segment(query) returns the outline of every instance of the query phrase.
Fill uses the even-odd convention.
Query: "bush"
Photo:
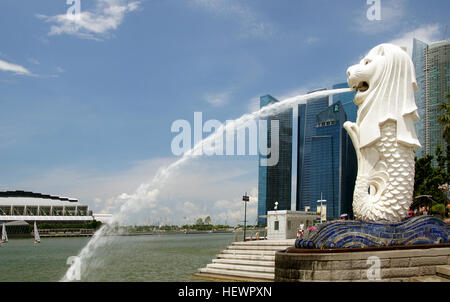
[[[436,204],[432,206],[431,211],[434,214],[438,214],[444,216],[445,208],[446,207],[442,204]]]

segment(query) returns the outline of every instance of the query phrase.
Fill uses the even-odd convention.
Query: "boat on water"
[[[36,222],[35,220],[34,225],[34,242],[35,244],[40,243],[40,238],[37,227]]]
[[[2,228],[2,230],[1,243],[5,243],[8,242],[8,238],[6,230],[6,226],[5,223],[3,223]]]

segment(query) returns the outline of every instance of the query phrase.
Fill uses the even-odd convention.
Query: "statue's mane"
[[[417,108],[414,97],[414,92],[417,88],[414,66],[410,57],[405,51],[396,45],[388,44],[381,44],[374,48],[368,53],[371,55],[385,56],[385,64],[379,80],[375,87],[371,87],[371,91],[359,107],[358,112],[357,124],[360,126],[360,131],[365,133],[360,138],[361,147],[369,145],[375,142],[380,136],[380,132],[379,125],[389,119],[397,121],[397,140],[401,142],[419,148],[420,144],[417,138],[414,126],[414,121],[418,119]]]

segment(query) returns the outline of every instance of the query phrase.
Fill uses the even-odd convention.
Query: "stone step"
[[[225,281],[228,282],[273,282],[274,280],[265,279],[261,279],[249,277],[234,276],[228,275],[221,275],[210,273],[200,273],[200,272],[195,274],[191,277],[199,278],[203,280]]]
[[[226,264],[218,263],[212,263],[214,264],[209,264],[208,263],[207,268],[217,269],[221,269],[235,271],[256,272],[270,273],[274,273],[276,268],[272,267],[261,266],[243,265]]]
[[[248,260],[253,261],[251,260],[262,261],[270,261],[274,263],[275,259],[275,255],[256,255],[236,254],[228,254],[224,253],[226,254],[221,254],[217,255],[217,258],[222,259],[233,259]]]
[[[436,269],[436,274],[440,277],[441,277],[445,278],[450,279],[450,265],[443,265],[441,266],[437,266]]]
[[[411,277],[409,280],[409,281],[414,282],[450,282],[450,279],[445,278],[435,275],[431,275],[429,276],[425,276]]]
[[[283,246],[294,246],[295,244],[295,240],[291,239],[292,240],[279,240],[281,241],[267,240],[250,241],[242,242],[233,242],[232,245],[235,246]]]
[[[230,246],[226,249],[231,250],[248,250],[267,251],[277,251],[284,250],[292,246],[281,245],[279,246],[267,246],[247,245],[232,245],[234,246]]]
[[[247,265],[258,266],[271,267],[275,267],[275,262],[273,261],[263,261],[257,260],[237,259],[226,259],[220,258],[222,259],[213,259],[213,263],[229,264],[240,265]]]
[[[232,250],[226,249],[221,252],[221,254],[226,254],[239,255],[237,254],[245,255],[249,255],[268,256],[274,256],[276,252],[276,251],[255,250]]]
[[[199,269],[199,272],[202,273],[215,275],[222,276],[233,276],[243,278],[261,279],[262,280],[273,281],[274,279],[274,273],[252,272],[240,271],[236,271],[224,269],[210,268],[206,267],[208,268],[203,268]]]

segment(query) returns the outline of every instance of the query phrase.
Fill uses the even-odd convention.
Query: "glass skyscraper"
[[[328,107],[330,98],[325,97],[307,100],[306,104],[298,104],[298,136],[297,173],[296,202],[296,210],[305,211],[305,207],[309,207],[312,209],[311,199],[313,198],[311,195],[311,188],[313,184],[311,177],[310,178],[312,167],[311,168],[312,152],[312,137],[316,135],[317,115]]]
[[[412,57],[415,67],[417,83],[419,88],[415,93],[415,98],[418,109],[420,120],[415,122],[418,137],[422,147],[416,150],[416,156],[419,158],[429,154],[435,156],[436,146],[441,146],[444,151],[446,147],[446,143],[442,136],[443,132],[443,128],[438,119],[440,112],[438,108],[439,104],[446,100],[446,94],[450,92],[450,41],[443,41],[427,44],[417,39],[414,39],[413,46],[413,53]]]
[[[297,211],[304,211],[307,206],[312,211],[317,211],[317,199],[326,199],[327,215],[328,220],[338,218],[342,213],[352,214],[352,207],[353,193],[357,170],[356,154],[351,141],[343,126],[344,122],[348,120],[356,122],[357,107],[353,102],[354,92],[334,95],[334,104],[330,106],[328,97],[317,98],[308,100],[303,104],[298,105],[297,144],[297,171],[296,184],[291,191],[292,156],[292,108],[275,116],[268,117],[268,139],[270,143],[270,120],[280,120],[280,159],[278,165],[269,167],[259,165],[258,196],[258,223],[262,225],[266,224],[265,216],[268,210],[273,210],[275,201],[279,203],[278,210],[291,210],[291,192],[296,192],[295,205]],[[269,95],[260,98],[260,108],[279,101]],[[344,88],[348,87],[346,83],[333,85],[333,88]]]
[[[340,101],[345,112],[347,117],[347,121],[356,122],[358,108],[356,104],[354,104],[354,97],[356,93],[357,92],[351,91],[353,92],[349,92],[337,94],[332,96],[333,100],[333,103],[338,103],[336,102]],[[348,83],[344,82],[344,83],[335,84],[332,88],[335,89],[348,88]]]
[[[312,211],[316,211],[318,206],[317,200],[326,199],[327,219],[336,219],[345,213],[351,216],[352,212],[353,191],[357,172],[357,163],[356,154],[351,140],[343,126],[345,120],[356,121],[357,107],[353,102],[354,92],[334,95],[335,104],[329,106],[327,97],[319,99],[310,100],[305,104],[299,105],[298,115],[298,152],[297,185],[297,210],[304,210],[308,208]],[[344,88],[348,87],[346,83],[333,85],[333,88]],[[348,110],[350,118],[346,116]]]
[[[343,125],[347,118],[342,103],[339,101],[317,115],[317,122],[314,136],[312,136],[311,171],[310,175],[311,181],[310,198],[311,210],[316,210],[318,205],[316,200],[323,199],[327,200],[326,204],[327,208],[327,218],[332,219],[339,218],[342,213],[351,214],[352,210],[353,192],[357,169],[356,156],[352,143]]]
[[[267,120],[268,144],[270,144],[271,138],[271,120],[279,120],[279,160],[276,166],[265,166],[259,165],[258,194],[258,225],[266,225],[266,218],[261,217],[267,215],[267,210],[273,210],[276,201],[278,204],[278,210],[291,210],[292,154],[292,108],[281,113],[265,118]],[[278,102],[278,100],[269,95],[260,97],[260,108]],[[260,155],[260,158],[264,156]]]

